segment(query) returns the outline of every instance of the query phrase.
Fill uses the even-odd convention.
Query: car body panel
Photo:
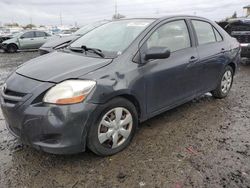
[[[112,59],[92,58],[76,54],[68,53],[58,51],[60,52],[55,52],[47,55],[43,57],[39,57],[28,61],[25,65],[20,67],[16,72],[21,75],[38,80],[42,81],[53,82],[57,83],[67,79],[77,78],[81,76],[104,66],[111,63]],[[58,62],[56,63],[50,63],[52,62]]]
[[[71,41],[76,39],[80,37],[75,35],[69,35],[71,36],[59,37],[61,36],[56,36],[47,41],[41,48],[52,48],[50,47],[54,48],[62,44],[71,42]]]

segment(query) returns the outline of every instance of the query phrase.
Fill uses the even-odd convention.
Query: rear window
[[[46,36],[45,32],[43,32],[37,31],[36,33],[36,37],[45,37]]]

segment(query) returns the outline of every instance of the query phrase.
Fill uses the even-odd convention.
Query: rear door
[[[227,61],[226,54],[230,48],[224,40],[222,36],[218,31],[213,25],[206,21],[200,20],[191,20],[194,30],[196,34],[197,42],[197,48],[199,56],[200,62],[203,68],[201,74],[201,88],[200,92],[206,92],[212,90],[217,86],[218,80],[222,71],[224,67],[224,63]]]
[[[47,41],[49,36],[48,36],[46,32],[40,31],[35,31],[35,42],[36,40],[35,48],[39,48]]]
[[[199,74],[201,68],[199,64],[197,50],[190,37],[192,34],[189,30],[186,20],[183,19],[179,20],[174,20],[160,25],[148,38],[141,48],[145,51],[152,47],[165,47],[170,49],[171,53],[169,58],[165,59],[158,59],[147,62],[143,67],[143,72],[145,73],[146,91],[145,95],[146,95],[147,112],[151,115],[162,109],[170,108],[180,103],[189,98],[191,98],[196,95],[196,93],[199,88],[199,84],[196,83],[199,81]]]

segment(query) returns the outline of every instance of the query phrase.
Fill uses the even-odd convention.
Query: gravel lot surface
[[[122,152],[114,156],[104,158],[98,157],[88,151],[80,154],[64,156],[48,154],[23,145],[10,135],[5,127],[4,118],[0,112],[0,187],[75,187],[168,187],[172,188],[193,187],[239,187],[250,188],[250,65],[240,67],[230,94],[226,99],[216,100],[209,95],[205,95],[190,102],[147,121],[141,125],[131,145]],[[34,57],[38,56],[38,52],[21,52],[14,54],[0,53],[0,86],[11,71],[15,70],[17,66]]]

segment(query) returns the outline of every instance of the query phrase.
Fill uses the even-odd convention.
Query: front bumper
[[[0,49],[7,50],[7,44],[3,43],[0,43]]]
[[[246,58],[250,58],[250,44],[241,44],[241,57]]]
[[[14,82],[8,82],[11,78],[7,80],[7,86],[8,90],[7,94],[1,92],[0,101],[3,114],[5,118],[8,129],[25,144],[30,145],[35,148],[47,152],[57,154],[68,154],[77,153],[85,151],[86,141],[88,126],[92,120],[90,116],[96,108],[96,104],[86,103],[87,102],[70,105],[56,105],[44,104],[41,102],[35,103],[40,94],[36,95],[35,93],[42,88],[46,90],[51,87],[51,83],[37,83],[39,82],[23,77],[15,75],[20,79],[25,80],[30,82],[34,82],[39,85],[32,93],[25,95],[23,100],[20,99],[17,103],[11,101],[8,97],[14,97],[9,94],[21,93],[18,89]],[[13,92],[13,88],[16,88],[15,92]]]

